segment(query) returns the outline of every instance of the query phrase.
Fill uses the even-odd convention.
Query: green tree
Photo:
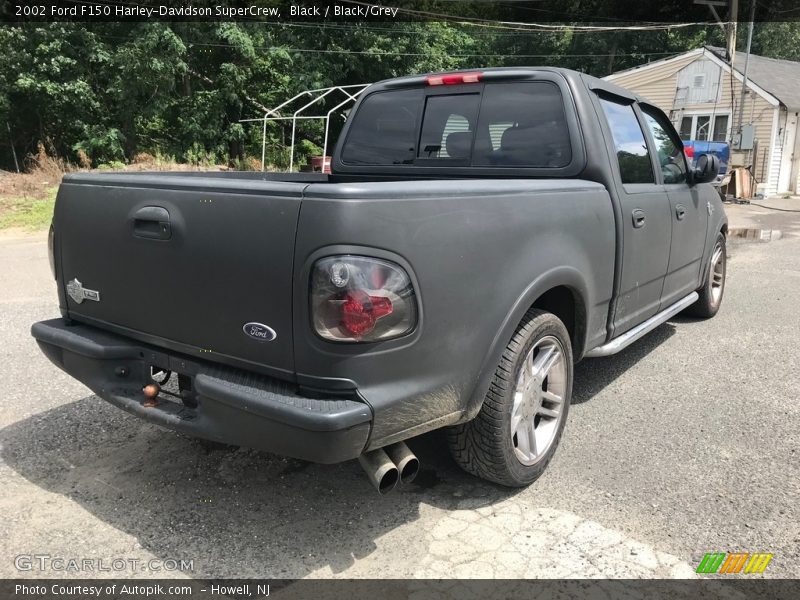
[[[238,166],[248,154],[260,158],[261,124],[241,125],[240,119],[261,117],[266,110],[307,89],[371,82],[412,73],[497,66],[548,65],[568,67],[599,76],[708,44],[724,45],[723,32],[714,25],[641,31],[586,32],[568,25],[553,29],[552,19],[571,15],[586,26],[586,15],[597,15],[597,26],[630,25],[612,18],[632,18],[626,0],[543,0],[532,7],[529,3],[485,3],[417,2],[417,8],[434,13],[452,11],[464,18],[444,21],[282,23],[270,22],[100,23],[34,23],[0,26],[0,132],[8,122],[18,155],[34,153],[41,142],[49,152],[74,162],[80,149],[96,164],[131,159],[139,152],[160,153],[195,163],[226,161]],[[800,59],[800,26],[796,23],[757,23],[752,51],[767,57]],[[321,121],[302,120],[295,129],[299,162],[322,148],[325,132]],[[283,167],[289,163],[286,148],[292,131],[289,121],[268,125],[267,162]],[[677,10],[686,10],[684,0],[665,0],[647,8],[649,21],[669,20]],[[8,136],[0,133],[0,168],[14,168]],[[345,97],[333,93],[307,112],[323,115]],[[334,142],[344,121],[337,119],[331,123],[330,144]],[[695,20],[708,20],[707,7],[698,6]],[[551,26],[539,29],[513,24],[533,21]],[[739,27],[740,49],[747,27]]]

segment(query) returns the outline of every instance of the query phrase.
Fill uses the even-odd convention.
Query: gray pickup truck
[[[555,451],[568,414],[575,361],[616,353],[680,311],[707,318],[718,311],[725,285],[727,220],[718,196],[709,184],[717,175],[717,159],[705,155],[689,170],[679,136],[661,110],[621,88],[581,73],[551,68],[510,68],[404,77],[374,84],[363,93],[346,123],[333,156],[332,174],[214,173],[77,173],[66,176],[58,194],[51,237],[51,257],[62,317],[33,324],[32,333],[49,359],[104,399],[138,417],[186,434],[322,463],[359,459],[374,485],[383,492],[414,477],[420,464],[404,440],[444,427],[456,463],[472,474],[508,486],[527,486],[541,474]]]

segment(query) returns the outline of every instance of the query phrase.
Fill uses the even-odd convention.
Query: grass
[[[70,165],[59,159],[52,158],[45,153],[44,148],[40,147],[39,154],[29,157],[34,166],[30,171],[23,173],[7,173],[0,170],[0,231],[11,229],[19,229],[31,232],[47,229],[51,223],[58,184],[61,180],[65,171],[74,170],[74,166]],[[129,165],[119,162],[100,165],[95,171],[122,170],[135,172],[144,170],[173,171],[222,170],[228,167],[224,165],[193,165],[175,162],[172,158],[155,157],[145,154],[140,154],[135,163]],[[249,167],[260,169],[260,163],[248,164]]]
[[[46,197],[42,198],[32,198],[28,196],[10,197],[0,197],[0,230],[19,228],[29,231],[37,231],[48,228],[52,218],[57,187],[53,186],[47,190]]]

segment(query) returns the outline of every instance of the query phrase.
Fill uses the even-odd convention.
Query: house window
[[[702,114],[696,115],[686,115],[682,117],[679,129],[679,134],[682,140],[716,141],[723,142],[727,141],[728,133],[729,115],[726,114],[718,115]]]
[[[688,140],[692,138],[693,118],[691,117],[683,117],[681,122],[680,127],[679,133],[682,140]]]
[[[717,115],[715,118],[712,134],[712,140],[715,141],[722,142],[726,141],[728,129],[728,115]]]
[[[695,131],[694,139],[701,141],[708,141],[710,136],[710,116],[697,116],[696,120]]]

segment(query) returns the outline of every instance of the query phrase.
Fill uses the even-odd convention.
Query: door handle
[[[169,212],[165,208],[156,206],[145,206],[136,211],[133,216],[133,227],[135,236],[150,239],[167,240],[171,238],[172,231]]]
[[[645,224],[645,212],[641,209],[636,209],[632,211],[632,222],[634,228],[642,228]]]
[[[683,220],[686,214],[686,207],[681,204],[677,204],[675,208],[675,212],[677,220]]]

